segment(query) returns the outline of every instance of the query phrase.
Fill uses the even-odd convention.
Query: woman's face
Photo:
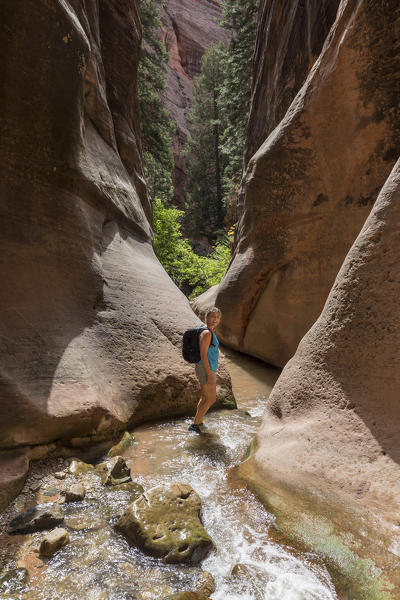
[[[206,322],[207,326],[211,329],[213,329],[217,327],[220,321],[221,315],[218,311],[213,311],[207,315]]]

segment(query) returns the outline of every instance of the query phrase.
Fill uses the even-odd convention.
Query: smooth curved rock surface
[[[255,356],[277,366],[283,366],[295,352],[299,341],[319,315],[342,262],[368,215],[398,156],[400,145],[399,71],[400,51],[397,41],[400,35],[400,6],[395,0],[377,4],[372,0],[342,2],[321,54],[282,120],[250,160],[244,179],[239,205],[239,217],[234,255],[228,270],[214,296],[215,304],[222,309],[223,317],[217,334],[226,345]],[[256,85],[264,86],[262,64],[255,63]],[[201,295],[194,306],[199,313],[206,306]],[[288,11],[293,3],[281,4],[281,11]],[[259,29],[258,37],[268,34]],[[263,7],[272,3],[264,0]],[[257,125],[258,118],[251,122]]]
[[[141,35],[137,1],[133,0],[103,0],[71,1],[20,0],[2,3],[0,25],[4,57],[1,63],[3,89],[0,145],[1,207],[0,270],[1,275],[0,322],[0,447],[40,444],[61,438],[110,433],[145,419],[194,411],[199,387],[192,367],[182,361],[180,348],[182,331],[198,322],[188,302],[162,269],[152,250],[151,207],[142,173],[136,77]],[[232,398],[226,370],[219,380],[220,398],[227,394]]]
[[[258,19],[258,34],[256,40],[254,59],[255,71],[252,84],[252,97],[245,152],[245,165],[281,120],[295,96],[303,84],[311,68],[319,56],[328,33],[335,19],[340,0],[306,0],[302,2],[295,0],[265,0],[260,3]]]
[[[345,576],[354,598],[397,599],[400,586],[400,416],[399,396],[400,382],[400,308],[398,300],[400,292],[400,159],[378,197],[372,212],[350,251],[337,277],[321,316],[302,340],[295,355],[284,369],[268,401],[261,428],[257,436],[255,454],[239,468],[278,516],[278,527],[288,535],[322,555],[335,570]]]

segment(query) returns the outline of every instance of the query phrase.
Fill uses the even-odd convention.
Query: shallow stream
[[[258,500],[235,475],[233,468],[245,457],[250,442],[259,425],[264,406],[278,373],[259,362],[225,351],[232,378],[239,410],[213,412],[206,416],[204,434],[198,435],[187,431],[190,418],[144,425],[134,430],[135,442],[122,454],[131,470],[132,479],[148,489],[158,484],[177,481],[190,484],[202,498],[202,522],[215,543],[216,549],[202,562],[201,567],[185,567],[181,565],[166,565],[130,546],[123,537],[115,532],[113,526],[131,498],[128,491],[106,489],[93,474],[86,475],[87,494],[83,502],[65,505],[66,519],[63,525],[70,533],[71,543],[50,558],[41,560],[27,546],[26,537],[20,536],[25,548],[13,566],[33,565],[29,586],[12,590],[9,597],[34,600],[154,600],[175,592],[197,589],[204,570],[212,574],[217,587],[211,596],[212,600],[336,600],[337,596],[326,568],[314,557],[277,544],[272,533],[274,520]],[[46,483],[47,489],[56,493],[59,482],[50,475]],[[33,534],[29,543],[33,544],[42,534]]]

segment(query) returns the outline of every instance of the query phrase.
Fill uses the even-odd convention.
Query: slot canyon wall
[[[343,599],[396,600],[400,597],[400,464],[399,351],[400,338],[398,298],[400,291],[399,254],[400,156],[400,6],[397,1],[344,0],[340,3],[320,3],[304,2],[277,3],[272,0],[261,0],[260,17],[270,28],[259,27],[254,68],[254,88],[248,135],[247,166],[241,189],[236,245],[230,266],[221,283],[198,298],[194,308],[199,312],[211,302],[222,308],[223,318],[220,337],[228,345],[284,368],[269,400],[252,456],[238,469],[277,517],[276,528],[287,539],[322,556],[337,580]],[[338,11],[316,60],[297,91],[296,68],[313,47],[313,28],[323,28],[317,38],[323,42],[323,30],[335,13],[330,7]],[[286,30],[280,41],[273,38],[284,22],[290,27],[292,11],[307,9],[310,28],[297,33]],[[289,40],[300,45],[297,62]],[[260,130],[268,136],[262,141]],[[285,68],[285,56],[291,59]]]
[[[260,3],[261,24],[258,30],[254,69],[254,85],[247,144],[253,152],[261,141],[259,132],[264,131],[269,135],[250,159],[243,179],[239,200],[235,250],[229,268],[220,284],[197,299],[195,310],[199,312],[207,305],[214,303],[222,309],[224,316],[219,332],[222,341],[227,345],[281,367],[292,357],[300,340],[319,315],[342,262],[363,224],[398,155],[399,139],[399,117],[397,79],[398,57],[393,3],[379,4],[379,10],[364,2],[358,7],[343,2],[331,31],[330,27],[338,2],[299,2],[281,3],[270,0]],[[311,68],[318,49],[323,49]],[[298,91],[297,86],[302,79],[303,84]]]
[[[211,44],[229,40],[228,32],[217,23],[221,16],[220,0],[167,0],[165,6],[162,10],[162,18],[163,24],[162,33],[165,45],[170,54],[167,87],[163,95],[164,105],[169,111],[176,126],[176,133],[173,137],[174,170],[173,174],[174,192],[174,203],[181,208],[184,208],[186,177],[187,168],[185,156],[181,155],[187,141],[189,121],[189,111],[192,103],[194,78],[200,74],[201,64],[201,57]]]
[[[152,250],[151,207],[142,173],[136,77],[141,35],[137,0],[101,0],[71,1],[20,0],[1,3],[2,78],[0,167],[1,171],[1,191],[0,396],[0,509],[20,489],[32,454],[28,447],[52,443],[51,448],[68,443],[70,437],[89,436],[94,442],[145,419],[193,412],[199,391],[193,368],[182,360],[180,349],[182,331],[198,322],[187,300],[165,273]],[[228,372],[222,370],[219,386],[219,400],[233,401]]]

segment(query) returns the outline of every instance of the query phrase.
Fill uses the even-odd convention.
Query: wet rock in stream
[[[41,555],[47,556],[51,556],[58,550],[70,542],[70,538],[68,533],[65,529],[61,528],[57,528],[45,535],[40,544],[39,553]]]
[[[123,435],[119,442],[115,445],[108,451],[107,456],[111,458],[115,457],[119,455],[133,445],[135,439],[134,435],[126,431]]]
[[[50,529],[61,523],[64,519],[64,514],[59,504],[48,503],[35,506],[20,514],[11,521],[9,527],[9,534],[21,534],[30,533],[43,530]]]
[[[68,469],[68,473],[75,475],[79,475],[94,471],[95,467],[92,465],[84,462],[78,459],[72,459],[69,465]]]
[[[111,485],[113,486],[128,482],[131,480],[130,470],[126,464],[125,460],[120,456],[116,456],[108,460],[97,465],[96,470],[101,476],[102,483],[106,485]]]
[[[188,592],[184,592],[175,594],[165,597],[164,598],[163,600],[211,600],[207,597],[200,593],[192,591],[186,591]]]
[[[66,489],[62,492],[67,503],[72,502],[82,501],[85,497],[86,493],[86,491],[85,487],[81,484],[76,484],[67,489]]]
[[[153,556],[161,558],[167,563],[185,563],[194,564],[200,562],[209,552],[213,546],[213,542],[201,523],[199,516],[201,502],[197,493],[188,484],[172,483],[173,484],[156,486],[143,494],[134,502],[130,504],[116,524],[116,529],[127,537],[128,541],[136,545],[142,550]]]
[[[6,572],[0,579],[0,595],[1,599],[10,597],[6,594],[17,592],[21,592],[26,586],[29,582],[29,576],[28,571],[24,568],[18,568],[16,569],[12,569]]]
[[[214,593],[216,586],[214,578],[210,572],[206,571],[202,571],[198,582],[197,583],[195,592],[202,594],[207,597]]]

